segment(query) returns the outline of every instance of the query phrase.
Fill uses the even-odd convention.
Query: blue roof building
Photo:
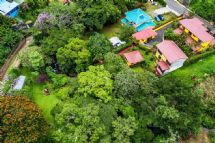
[[[14,2],[9,2],[5,0],[0,0],[0,14],[10,17],[14,18],[15,17],[18,15],[18,11],[19,7],[18,9],[18,3]]]
[[[139,31],[143,30],[148,27],[154,27],[155,25],[155,24],[152,19],[147,13],[142,10],[143,9],[137,8],[139,9],[136,9],[129,11],[125,13],[126,17],[121,20],[122,23],[128,26],[134,26],[137,31]]]

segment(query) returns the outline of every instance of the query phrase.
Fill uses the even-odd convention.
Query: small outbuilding
[[[0,14],[10,17],[14,18],[15,17],[19,14],[18,13],[19,7],[18,9],[19,4],[13,1],[14,2],[9,2],[6,0],[0,0]]]
[[[121,41],[118,37],[113,37],[108,40],[112,43],[113,48],[114,47],[117,47],[126,43],[125,41]]]
[[[128,66],[130,66],[134,65],[143,61],[144,59],[140,52],[141,51],[135,50],[137,51],[127,52],[129,53],[124,53],[123,55],[125,58],[127,62]]]
[[[25,81],[26,77],[24,76],[19,76],[15,82],[14,87],[13,85],[13,90],[21,90],[23,88]]]

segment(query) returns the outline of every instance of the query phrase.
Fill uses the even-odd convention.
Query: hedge
[[[215,48],[211,48],[207,51],[205,51],[205,52],[194,56],[188,59],[185,63],[185,65],[189,65],[195,63],[200,60],[209,56],[213,54],[215,54]]]

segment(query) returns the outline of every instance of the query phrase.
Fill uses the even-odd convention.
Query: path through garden
[[[32,43],[33,39],[33,38],[34,37],[30,36],[26,38],[26,41],[16,53],[14,53],[14,55],[9,58],[13,58],[11,59],[7,59],[11,62],[8,64],[10,66],[7,66],[5,70],[6,70],[6,72],[4,76],[3,76],[1,81],[0,82],[0,95],[3,95],[3,92],[2,91],[6,82],[7,82],[9,78],[7,74],[9,69],[10,69],[14,62],[18,54],[23,48],[27,47]]]

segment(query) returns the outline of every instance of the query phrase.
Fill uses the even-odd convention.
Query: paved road
[[[173,26],[171,25],[173,24],[170,24],[168,25],[157,31],[156,30],[157,34],[156,38],[148,42],[150,43],[147,44],[152,45],[153,45],[154,42],[158,42],[159,43],[163,41],[164,39],[164,34],[165,30]]]
[[[193,13],[195,12],[193,12],[187,7],[186,7],[180,3],[176,0],[166,0],[167,5],[172,11],[173,12],[177,12],[174,14],[178,15],[176,14],[182,15],[185,11],[189,11],[189,12]],[[213,26],[206,20],[196,14],[195,15],[195,17],[199,18],[206,26],[212,28]]]
[[[169,8],[177,15],[178,15],[178,16],[183,14],[183,13],[188,9],[177,1],[175,0],[166,0],[166,3]]]

